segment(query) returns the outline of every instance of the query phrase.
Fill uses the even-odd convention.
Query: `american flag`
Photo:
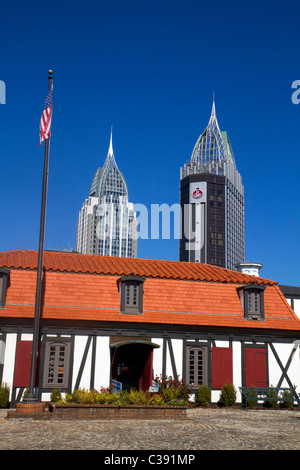
[[[51,85],[48,92],[40,122],[40,146],[43,144],[41,143],[49,138],[50,138],[51,132],[52,107],[52,103],[53,85]]]

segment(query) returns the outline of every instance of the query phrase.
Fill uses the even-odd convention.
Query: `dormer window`
[[[243,307],[244,315],[245,320],[264,320],[264,294],[265,286],[256,285],[251,283],[250,285],[246,285],[238,289],[239,296]]]
[[[6,296],[8,284],[9,276],[9,270],[5,268],[0,268],[0,308],[4,308],[5,306],[6,300]]]
[[[260,291],[256,289],[249,289],[247,293],[248,299],[248,315],[257,315],[260,313],[261,309],[260,302]]]
[[[133,276],[124,276],[119,280],[120,286],[120,293],[121,313],[128,314],[143,314],[143,284],[145,279],[138,276],[131,275]]]

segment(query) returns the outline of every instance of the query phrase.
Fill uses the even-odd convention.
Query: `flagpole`
[[[50,136],[45,142],[43,179],[42,194],[41,208],[40,227],[39,242],[38,261],[37,274],[36,289],[35,308],[33,334],[30,379],[29,392],[23,400],[24,403],[36,403],[39,401],[34,390],[35,386],[35,382],[37,365],[37,361],[39,354],[38,348],[39,340],[39,327],[41,307],[42,282],[43,268],[44,241],[45,231],[46,202],[47,196],[48,177],[49,159]],[[48,88],[49,90],[53,84],[52,70],[49,70],[48,75],[49,83]]]

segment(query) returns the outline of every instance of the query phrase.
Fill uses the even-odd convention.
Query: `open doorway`
[[[129,340],[121,341],[111,344],[111,378],[122,384],[122,389],[124,390],[137,389],[148,390],[152,383],[153,375],[153,348],[160,347],[150,341],[131,339]]]

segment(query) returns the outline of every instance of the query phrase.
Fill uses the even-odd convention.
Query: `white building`
[[[136,388],[148,389],[156,375],[180,377],[196,391],[200,385],[207,384],[212,390],[212,402],[218,402],[223,383],[232,383],[238,391],[240,387],[291,387],[296,404],[300,405],[299,395],[300,383],[300,320],[290,306],[276,282],[236,271],[199,263],[104,257],[71,253],[46,251],[44,255],[43,294],[40,323],[40,340],[36,383],[40,400],[49,400],[52,389],[60,388],[62,392],[70,392],[79,388],[99,389],[110,385],[115,380],[122,384],[123,389]],[[0,253],[0,382],[9,384],[12,404],[21,400],[25,388],[29,386],[35,297],[35,287],[38,253],[24,250]],[[299,289],[288,287],[294,297],[299,296]]]
[[[76,251],[85,254],[126,257],[137,257],[136,216],[133,208],[133,204],[128,202],[128,189],[122,172],[118,169],[113,152],[112,139],[111,135],[108,153],[103,168],[98,168],[92,183],[88,199],[86,199],[79,213],[79,218],[77,226]]]

